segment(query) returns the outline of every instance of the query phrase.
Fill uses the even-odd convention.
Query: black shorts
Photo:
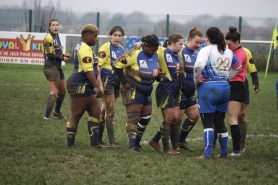
[[[237,101],[243,103],[245,101],[246,95],[246,87],[245,82],[229,82],[230,86],[230,101]]]
[[[246,78],[245,82],[246,90],[246,95],[245,100],[246,101],[242,102],[248,105],[250,103],[250,99],[249,88],[249,84],[247,78]]]
[[[46,62],[45,61],[43,70],[45,75],[47,79],[47,80],[51,81],[62,80],[66,79],[64,77],[63,69],[62,71],[61,66],[57,65],[55,65],[51,62]]]

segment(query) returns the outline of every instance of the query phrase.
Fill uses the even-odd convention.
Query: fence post
[[[99,26],[100,18],[100,14],[101,13],[97,12],[97,21],[96,19],[98,29],[100,29]],[[99,45],[99,39],[96,44],[96,53],[98,53]]]
[[[32,11],[30,8],[29,13],[29,32],[32,32]]]
[[[240,15],[239,20],[239,26],[238,27],[239,33],[241,33],[242,23],[242,17]]]
[[[169,35],[169,14],[167,14],[166,23],[166,37],[170,36]]]

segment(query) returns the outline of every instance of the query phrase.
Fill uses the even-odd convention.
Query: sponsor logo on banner
[[[43,41],[46,34],[44,33],[37,33],[17,32],[1,32],[0,35],[0,63],[5,63],[28,64],[38,64],[43,65],[45,60],[43,55],[44,49]],[[65,42],[65,36],[60,36],[61,42],[63,43],[62,46]]]

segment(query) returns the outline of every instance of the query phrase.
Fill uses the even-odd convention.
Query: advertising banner
[[[44,52],[43,40],[47,33],[43,33],[21,32],[6,32],[0,31],[0,63],[4,63],[27,64],[34,64],[43,65],[44,63],[43,51]],[[60,39],[62,47],[63,46],[65,46],[66,42],[66,36],[62,34],[59,34]]]

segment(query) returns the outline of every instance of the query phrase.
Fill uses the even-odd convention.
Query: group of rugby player
[[[49,32],[44,41],[44,54],[45,58],[44,73],[47,78],[50,89],[50,94],[48,98],[44,119],[49,121],[52,110],[56,103],[53,115],[63,119],[67,119],[67,147],[75,147],[75,138],[79,122],[85,111],[89,114],[87,125],[90,138],[90,143],[93,148],[120,147],[115,139],[113,126],[115,103],[121,93],[127,116],[126,127],[126,132],[128,136],[128,150],[134,152],[139,152],[143,150],[140,144],[143,135],[152,116],[152,98],[153,82],[159,82],[155,91],[156,104],[161,110],[163,121],[158,131],[148,143],[152,147],[157,151],[161,151],[160,140],[161,138],[164,153],[179,154],[178,149],[193,150],[187,143],[186,138],[200,117],[204,128],[204,151],[200,158],[209,158],[212,154],[212,150],[217,137],[220,144],[220,152],[218,157],[239,156],[245,151],[245,140],[247,132],[246,115],[246,107],[249,102],[248,82],[246,76],[246,71],[250,72],[255,93],[259,92],[259,87],[257,71],[252,59],[251,52],[240,45],[240,34],[235,27],[230,27],[225,37],[217,27],[210,27],[206,32],[205,38],[198,28],[194,27],[189,32],[186,45],[183,37],[179,34],[172,34],[164,41],[163,46],[159,46],[159,38],[153,34],[142,37],[141,42],[134,43],[134,48],[126,53],[120,44],[124,35],[124,29],[120,26],[115,26],[109,31],[110,40],[99,48],[97,56],[90,48],[98,42],[98,29],[95,25],[87,24],[81,30],[81,40],[76,46],[73,53],[74,69],[66,84],[61,66],[62,61],[66,62],[71,58],[71,54],[63,54],[58,34],[59,28],[59,23],[57,19],[52,19],[49,23]],[[71,111],[68,120],[60,111],[65,94],[66,86],[71,98]],[[232,152],[228,153],[228,131],[224,122],[227,112],[233,146]],[[102,138],[106,127],[109,143],[104,142]],[[207,46],[198,51],[204,38]],[[97,98],[103,99],[101,107]],[[188,117],[182,122],[184,114]],[[172,148],[168,145],[171,139]],[[198,93],[196,100],[195,89]]]

